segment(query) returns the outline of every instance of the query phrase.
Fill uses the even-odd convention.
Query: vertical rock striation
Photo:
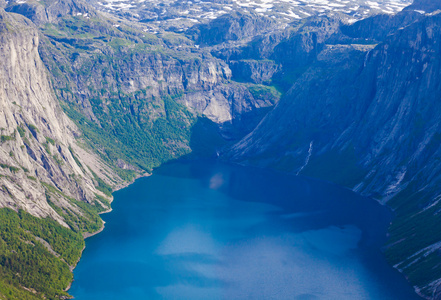
[[[54,205],[81,215],[81,209],[69,200],[71,198],[92,203],[96,200],[96,195],[106,196],[95,188],[96,182],[91,170],[103,177],[104,172],[115,181],[106,180],[113,185],[119,181],[104,164],[95,156],[79,146],[76,138],[80,136],[80,132],[61,110],[51,87],[46,69],[38,54],[39,34],[31,21],[19,15],[6,13],[3,9],[0,13],[0,47],[1,51],[0,68],[0,80],[2,88],[0,92],[0,124],[1,136],[0,159],[0,206],[26,210],[35,216],[42,217],[50,216],[66,227],[67,225],[63,217],[54,210]],[[51,199],[51,206],[47,199]]]

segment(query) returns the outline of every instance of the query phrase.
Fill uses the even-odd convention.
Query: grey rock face
[[[419,12],[411,10],[406,10],[406,11],[391,15],[382,14],[362,20],[351,25],[346,25],[341,27],[341,31],[346,35],[357,40],[361,43],[366,43],[367,40],[375,42],[376,41],[382,41],[386,39],[388,35],[395,34],[399,30],[415,22],[424,17],[424,15]]]
[[[6,7],[6,11],[21,14],[33,21],[33,23],[39,25],[47,23],[56,23],[60,17],[68,15],[74,16],[79,15],[84,15],[89,17],[93,17],[97,15],[82,1],[72,0],[64,0],[60,1],[56,0],[50,0],[52,1],[47,1],[43,4],[38,2],[32,1],[27,2],[21,1],[10,1]]]
[[[256,36],[258,34],[271,29],[277,26],[277,24],[273,19],[253,14],[238,12],[234,12],[234,13],[222,15],[206,24],[195,25],[186,32],[194,39],[197,44],[206,45],[214,45],[223,43],[229,41],[234,41],[243,40],[247,38]]]
[[[428,13],[432,12],[436,10],[441,9],[441,1],[439,0],[414,0],[412,4],[405,9],[412,10],[421,10]]]
[[[285,67],[300,67],[308,65],[316,59],[317,55],[321,52],[325,45],[325,41],[328,39],[339,30],[341,24],[341,19],[338,17],[320,17],[310,19],[287,39],[283,41],[275,47],[272,57],[277,61],[282,63]]]
[[[44,41],[44,45],[40,49],[43,59],[53,73],[62,71],[55,70],[60,66],[71,68],[72,72],[53,78],[60,99],[78,104],[89,119],[99,122],[94,113],[90,99],[97,98],[110,98],[119,93],[123,93],[129,98],[135,98],[135,94],[143,91],[142,99],[127,100],[132,113],[140,123],[152,122],[159,116],[166,114],[163,107],[154,102],[164,96],[176,97],[176,101],[183,104],[191,111],[197,115],[204,116],[219,124],[236,124],[242,113],[246,113],[254,109],[272,106],[276,100],[256,97],[248,91],[248,87],[243,84],[236,84],[230,81],[232,75],[231,70],[225,62],[212,56],[204,51],[196,51],[193,45],[184,46],[177,51],[172,52],[167,45],[159,44],[160,51],[131,51],[129,47],[120,51],[103,44],[89,46],[89,51],[70,55],[62,51],[63,43],[51,38]],[[261,75],[254,75],[257,82],[268,76],[263,71]],[[104,102],[100,104],[104,112],[109,110],[105,107],[111,103]],[[70,92],[64,91],[66,86],[70,86]]]
[[[106,173],[117,182],[118,178],[113,176],[109,169],[95,156],[78,146],[74,136],[81,135],[77,128],[62,112],[53,93],[46,70],[38,54],[39,36],[37,30],[29,20],[15,14],[10,14],[0,10],[0,46],[1,50],[0,69],[1,67],[0,80],[2,88],[0,92],[0,125],[1,129],[0,174],[0,207],[9,207],[15,209],[24,209],[35,216],[44,217],[50,216],[63,225],[67,226],[63,218],[48,204],[45,186],[51,186],[60,193],[51,196],[52,201],[67,210],[81,214],[81,210],[62,195],[84,201],[93,201],[97,194],[105,196],[95,188],[95,181],[87,165],[98,174]],[[81,160],[83,165],[79,166],[75,159]]]
[[[229,64],[234,80],[238,81],[242,81],[256,83],[258,84],[269,83],[274,75],[274,74],[278,72],[281,67],[273,61],[269,60],[259,60],[261,61],[253,60],[240,60],[238,61],[230,61]]]
[[[226,153],[226,157],[241,162],[255,162],[258,156],[258,164],[294,173],[320,177],[343,184],[362,194],[374,197],[394,208],[398,216],[391,228],[391,240],[386,252],[390,262],[407,275],[420,294],[429,298],[438,289],[440,280],[437,272],[436,255],[441,237],[438,217],[441,177],[441,168],[438,162],[441,152],[439,115],[441,108],[439,99],[441,82],[440,72],[441,16],[436,14],[425,18],[402,29],[393,29],[396,33],[387,37],[384,42],[376,46],[326,45],[317,56],[317,60],[313,62],[271,112],[264,119],[255,130]],[[428,270],[425,265],[430,259],[432,268]]]

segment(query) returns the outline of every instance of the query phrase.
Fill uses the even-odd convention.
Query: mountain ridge
[[[32,222],[21,208],[48,222],[47,215],[59,222],[51,227],[72,227],[75,237],[64,231],[60,241],[75,241],[74,256],[57,249],[57,242],[36,232],[24,239],[38,245],[38,237],[50,242],[50,246],[60,252],[65,263],[55,256],[51,258],[63,270],[63,288],[46,290],[37,284],[23,286],[36,290],[36,298],[51,295],[66,296],[62,291],[70,280],[67,270],[78,259],[84,243],[80,237],[103,227],[97,214],[110,208],[111,190],[167,161],[188,155],[216,156],[222,148],[221,159],[331,180],[377,199],[396,210],[397,217],[390,229],[391,236],[385,251],[388,261],[406,275],[420,295],[429,299],[440,299],[439,223],[436,216],[439,210],[437,186],[441,173],[435,163],[440,155],[437,113],[439,59],[440,13],[429,14],[428,2],[421,1],[394,15],[378,15],[355,22],[343,13],[333,11],[332,16],[311,16],[280,24],[256,13],[231,13],[202,25],[188,26],[166,21],[157,26],[152,19],[139,22],[129,13],[112,15],[94,11],[88,4],[75,0],[52,3],[6,3],[6,10],[30,17],[33,22],[14,13],[1,12],[0,46],[5,50],[1,62],[6,72],[0,80],[10,85],[1,99],[6,99],[3,121],[0,182],[5,188],[0,189],[0,203],[19,212],[15,214],[4,213],[10,221],[19,216],[21,224],[14,232]],[[220,23],[229,25],[217,37],[211,35]],[[16,279],[11,274],[9,287],[17,294]],[[22,192],[26,187],[35,192],[30,199]],[[231,30],[247,24],[236,36]],[[28,116],[19,112],[23,108],[34,113]],[[11,247],[22,242],[15,240],[6,244]],[[11,30],[9,24],[15,24],[20,30]],[[5,253],[12,255],[14,248]]]
[[[437,78],[439,43],[438,37],[441,21],[439,13],[421,19],[396,32],[377,45],[358,50],[346,45],[329,45],[276,106],[261,122],[256,129],[226,153],[226,158],[253,165],[268,166],[290,172],[321,178],[342,184],[364,195],[373,197],[393,208],[398,215],[390,228],[391,237],[386,251],[389,261],[407,275],[421,295],[430,295],[437,292],[437,282],[440,275],[437,262],[427,277],[427,270],[421,269],[409,260],[416,260],[423,265],[426,260],[435,260],[434,248],[440,238],[437,233],[437,213],[439,173],[437,162],[441,150],[437,136],[439,131],[436,113],[439,109],[436,97],[440,92]],[[428,281],[422,283],[424,276]]]

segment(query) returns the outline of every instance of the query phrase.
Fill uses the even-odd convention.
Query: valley
[[[84,246],[83,237],[101,229],[103,224],[99,214],[111,208],[112,192],[153,171],[164,163],[178,159],[217,158],[224,161],[327,180],[341,185],[390,207],[395,213],[383,251],[388,261],[404,275],[420,296],[429,299],[441,298],[441,261],[439,254],[441,235],[439,188],[441,173],[438,163],[441,151],[439,122],[440,56],[441,3],[437,1],[311,1],[154,1],[115,1],[85,2],[77,0],[20,1],[3,2],[0,17],[0,39],[3,89],[1,99],[0,205],[2,209],[0,264],[0,299],[58,299],[68,296],[67,289],[72,279],[71,269],[77,264]],[[35,279],[43,267],[47,269],[41,282]],[[51,281],[55,269],[59,283],[44,286]],[[38,225],[55,231],[37,230]],[[53,251],[38,240],[44,239]],[[23,265],[32,266],[24,272]]]

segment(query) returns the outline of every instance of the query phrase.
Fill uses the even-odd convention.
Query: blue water
[[[123,299],[270,299],[389,299],[393,300],[418,299],[401,275],[389,266],[379,251],[386,239],[386,231],[391,218],[389,211],[372,200],[361,197],[349,191],[327,183],[254,169],[211,162],[190,162],[165,165],[154,172],[151,177],[140,179],[129,187],[115,193],[112,212],[103,216],[107,226],[103,232],[88,239],[83,256],[74,272],[75,279],[70,292],[77,300]]]

